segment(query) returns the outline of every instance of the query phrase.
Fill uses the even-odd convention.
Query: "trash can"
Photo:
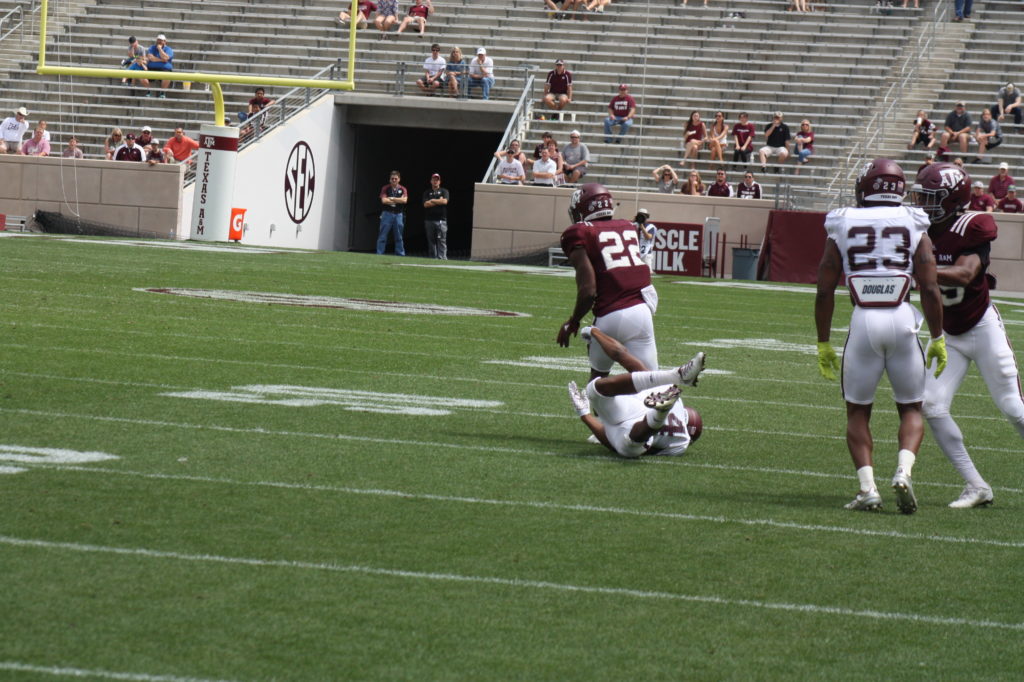
[[[737,280],[756,280],[757,266],[759,255],[759,249],[742,248],[734,247],[732,250],[732,279]]]

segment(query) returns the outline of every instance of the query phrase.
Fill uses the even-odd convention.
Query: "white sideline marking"
[[[230,246],[181,241],[120,240],[116,239],[86,239],[70,237],[58,237],[61,241],[90,244],[132,246],[139,247],[226,253],[261,254],[303,253],[308,254],[316,252],[305,250],[279,250],[260,248],[249,246]]]
[[[109,474],[146,479],[184,481],[238,486],[310,491],[459,503],[489,506],[501,506],[616,515],[761,527],[768,527],[792,530],[843,534],[945,543],[978,545],[1011,548],[1024,548],[1024,541],[1005,541],[953,536],[943,536],[814,524],[805,524],[767,519],[753,519],[654,511],[625,508],[525,500],[508,500],[434,494],[384,489],[367,489],[338,486],[305,484],[270,481],[246,481],[204,476],[153,473],[88,467],[56,465],[43,467],[66,471]],[[828,477],[850,478],[846,476],[821,474]],[[961,488],[960,483],[949,487]],[[799,474],[808,472],[785,472]]]
[[[217,681],[204,678],[184,677],[169,675],[155,675],[140,673],[134,673],[116,672],[66,667],[40,666],[11,661],[0,661],[0,670],[43,674],[62,677],[97,677],[116,680],[126,680],[142,682],[227,682],[222,680]]]
[[[117,456],[101,452],[87,452],[64,449],[31,447],[15,445],[0,445],[0,462],[14,462],[24,464],[80,464],[118,459]],[[0,474],[13,474],[25,472],[24,468],[8,466],[0,466]]]
[[[646,590],[631,588],[578,585],[526,579],[416,571],[351,564],[347,565],[327,563],[183,553],[142,548],[131,548],[26,539],[0,535],[0,544],[63,551],[120,555],[193,562],[308,570],[432,581],[494,585],[524,589],[533,589],[623,597],[638,599],[688,602],[802,613],[839,615],[877,620],[902,621],[932,625],[984,628],[1024,631],[1024,624],[898,612],[889,612],[811,604],[798,604]]]
[[[754,338],[741,339],[718,338],[705,341],[697,341],[681,342],[681,345],[696,346],[703,348],[735,349],[752,350],[761,350],[777,352],[798,352],[810,355],[817,355],[817,349],[815,345],[786,342],[771,338],[753,339]],[[836,352],[841,354],[841,350]]]

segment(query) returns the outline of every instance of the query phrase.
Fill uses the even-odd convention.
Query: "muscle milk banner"
[[[653,264],[655,272],[661,274],[700,276],[702,271],[703,226],[699,224],[671,223],[659,221],[654,221],[658,229],[655,239]]]
[[[194,240],[227,242],[228,239],[234,192],[236,162],[238,154],[238,128],[203,124],[200,130],[190,238]]]

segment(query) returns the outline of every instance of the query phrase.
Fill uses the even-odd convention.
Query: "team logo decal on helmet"
[[[914,204],[926,211],[933,223],[938,223],[960,212],[970,200],[970,177],[962,168],[950,163],[930,164],[920,171],[912,192]]]
[[[897,163],[889,159],[879,158],[865,163],[858,178],[856,185],[857,206],[901,205],[906,189],[906,182],[903,170]]]
[[[614,201],[610,192],[602,185],[598,183],[588,183],[575,190],[571,196],[568,210],[570,218],[574,223],[614,217]]]

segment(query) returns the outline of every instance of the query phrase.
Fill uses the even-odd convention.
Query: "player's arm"
[[[592,433],[605,447],[614,452],[615,451],[606,435],[603,423],[591,414],[587,414],[580,417],[582,422],[589,428]]]
[[[824,252],[819,265],[817,280],[817,291],[815,301],[815,320],[818,343],[829,342],[835,302],[835,290],[838,285],[842,270],[841,254],[837,245],[833,239],[827,239]]]
[[[575,306],[569,319],[560,327],[557,338],[558,344],[563,347],[568,347],[571,336],[575,335],[578,331],[581,320],[591,309],[596,298],[596,276],[592,266],[587,256],[585,248],[581,245],[573,248],[568,255],[568,259],[575,269],[576,273],[577,294]]]
[[[914,276],[919,287],[921,304],[932,339],[937,338],[942,335],[943,310],[941,292],[938,285],[936,263],[933,251],[932,242],[928,235],[924,233],[914,255]]]
[[[976,252],[960,255],[953,265],[936,268],[936,278],[939,285],[946,286],[956,286],[961,287],[966,286],[981,273],[983,266],[981,258]]]
[[[604,333],[599,329],[595,327],[590,327],[590,334],[591,338],[598,343],[607,356],[612,360],[620,365],[629,372],[634,372],[647,371],[648,369],[640,360],[633,355],[617,340]]]

